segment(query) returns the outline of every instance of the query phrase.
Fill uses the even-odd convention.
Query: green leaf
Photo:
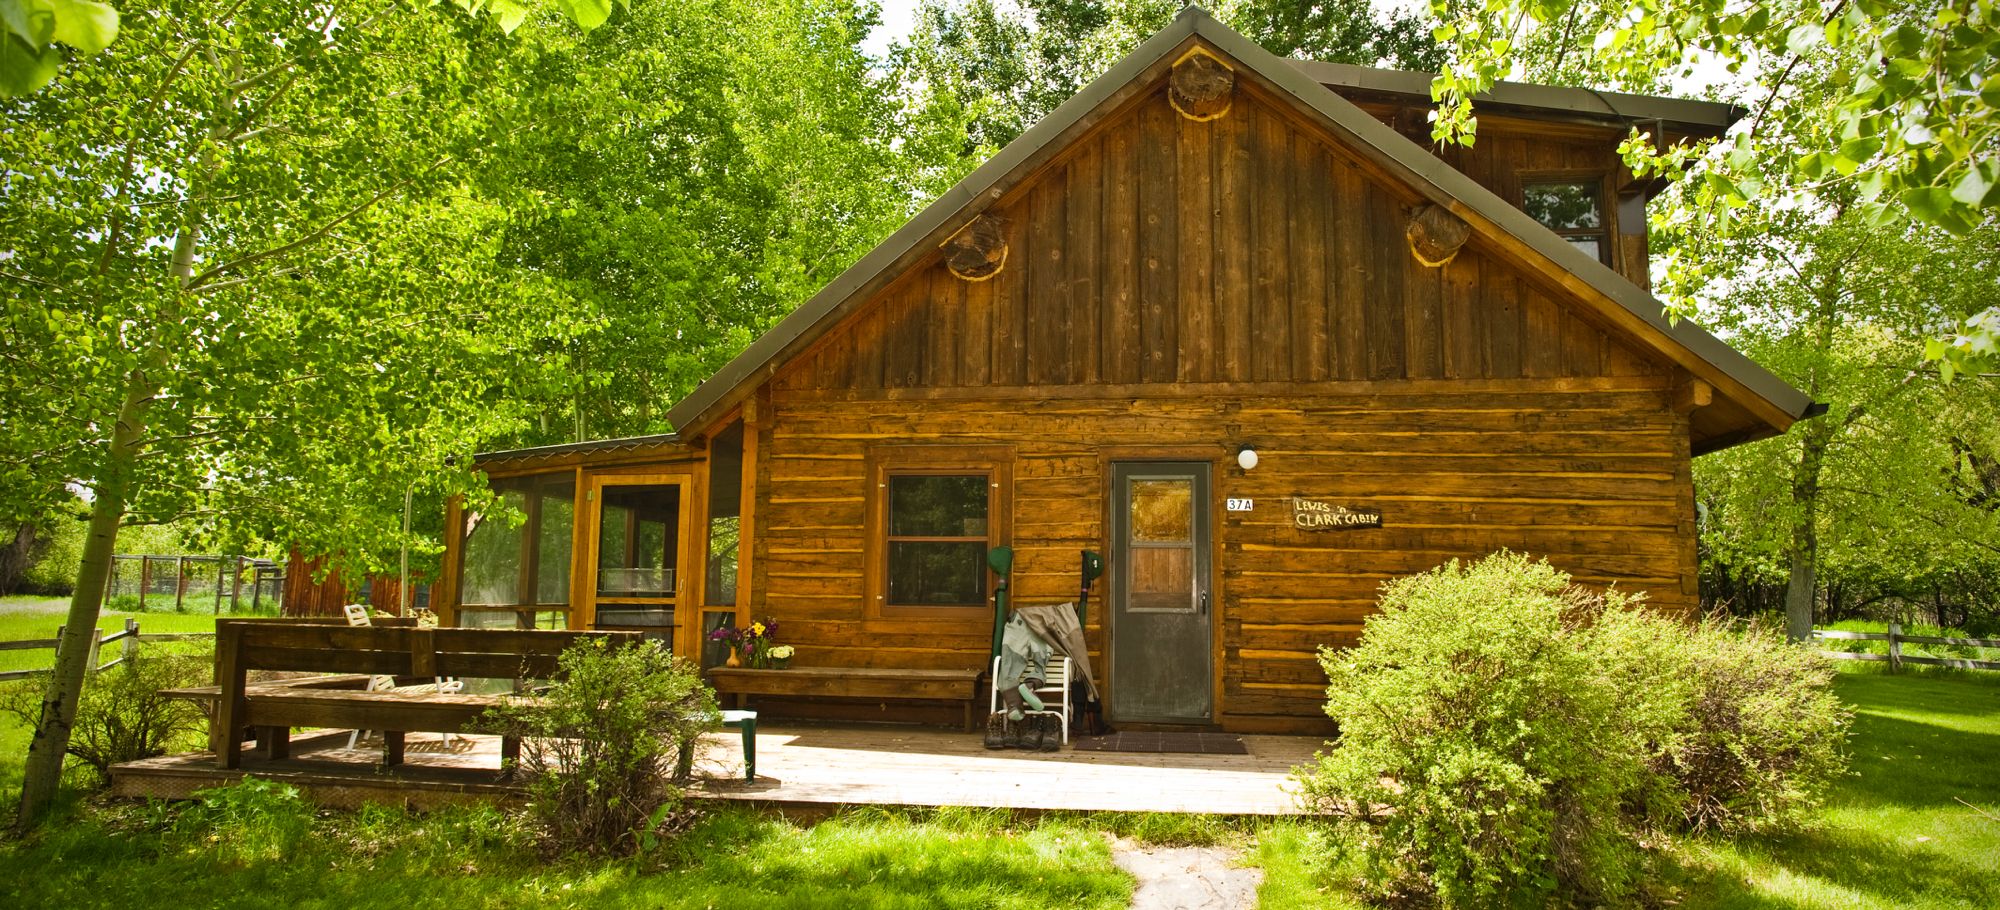
[[[0,97],[11,97],[29,94],[40,89],[53,79],[59,69],[60,51],[52,47],[38,51],[12,33],[0,37]]]
[[[1954,205],[1950,192],[1941,187],[1931,186],[1923,186],[1904,190],[1898,197],[1899,201],[1915,215],[1925,221],[1935,223]]]
[[[1979,89],[1979,97],[1988,107],[2000,109],[2000,73],[1988,78]]]
[[[1951,198],[1965,205],[1976,207],[1982,205],[1994,187],[1995,181],[1993,172],[1995,165],[1990,161],[1972,163],[1964,176],[1954,187],[1951,192]]]
[[[94,54],[108,47],[116,37],[119,27],[119,14],[108,5],[90,0],[40,0],[53,11],[55,20],[53,38],[86,54]]]
[[[609,18],[612,0],[556,0],[565,13],[582,28],[589,30],[599,26]]]
[[[1794,27],[1787,35],[1786,46],[1793,54],[1803,56],[1822,43],[1824,36],[1823,28],[1814,22]]]
[[[8,30],[36,50],[45,47],[51,36],[53,24],[46,11],[31,9],[30,0],[0,0],[0,24],[4,24]]]

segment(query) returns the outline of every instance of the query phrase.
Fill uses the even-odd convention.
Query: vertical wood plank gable
[[[1215,374],[1219,381],[1240,382],[1251,379],[1250,360],[1252,329],[1250,304],[1252,211],[1251,154],[1252,107],[1248,105],[1214,122],[1218,132],[1217,153],[1218,212],[1214,250],[1216,261],[1215,299],[1219,350]]]
[[[1101,374],[1106,382],[1129,385],[1140,380],[1139,220],[1138,140],[1135,121],[1130,119],[1109,129],[1103,142],[1104,292],[1103,298]]]
[[[1366,214],[1362,178],[1354,165],[1343,157],[1337,161],[1334,176],[1334,194],[1329,206],[1329,223],[1333,236],[1329,246],[1333,256],[1331,269],[1333,298],[1330,317],[1335,335],[1334,377],[1344,380],[1359,380],[1369,375],[1368,344],[1369,340],[1365,301],[1369,285],[1370,266],[1364,225]]]
[[[1069,237],[1066,222],[1067,174],[1058,171],[1032,190],[1027,203],[1029,225],[1024,257],[1027,270],[1027,357],[1026,380],[1030,385],[1067,384],[1072,381],[1068,374],[1072,311],[1066,248]]]
[[[1141,110],[1140,167],[1140,259],[1139,290],[1142,346],[1141,375],[1145,382],[1173,382],[1176,374],[1178,331],[1178,283],[1176,278],[1179,234],[1177,226],[1176,114],[1157,97]]]
[[[1217,214],[1214,149],[1219,130],[1218,121],[1201,122],[1175,117],[1177,126],[1179,203],[1177,222],[1180,232],[1178,265],[1179,345],[1176,379],[1181,382],[1210,382],[1216,378],[1216,358],[1219,327],[1216,319],[1214,234]]]
[[[1293,167],[1288,123],[1270,110],[1256,110],[1252,181],[1255,229],[1251,259],[1251,302],[1254,333],[1251,377],[1257,381],[1284,381],[1290,379],[1291,344],[1288,219],[1293,200]]]
[[[1070,304],[1067,373],[1071,382],[1094,384],[1102,380],[1099,353],[1104,343],[1100,318],[1102,312],[1103,174],[1102,141],[1091,140],[1069,166],[1066,211],[1068,235],[1068,299]]]
[[[1327,285],[1327,215],[1330,195],[1328,161],[1317,141],[1302,133],[1294,135],[1292,145],[1293,191],[1288,225],[1291,287],[1292,363],[1290,374],[1294,380],[1327,380],[1332,366]]]

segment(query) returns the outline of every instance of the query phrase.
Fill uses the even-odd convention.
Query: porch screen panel
[[[706,558],[703,591],[701,663],[705,668],[725,663],[729,654],[728,645],[708,637],[718,629],[734,624],[738,604],[739,553],[741,532],[741,498],[743,479],[743,423],[737,419],[710,441]]]
[[[499,500],[488,513],[469,512],[466,517],[460,567],[459,623],[469,626],[510,626],[561,625],[568,606],[574,523],[574,476],[566,472],[493,480]]]

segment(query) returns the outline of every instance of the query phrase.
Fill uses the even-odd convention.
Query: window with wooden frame
[[[970,616],[989,604],[994,581],[986,565],[987,551],[1004,540],[1007,505],[1009,453],[999,449],[956,447],[883,447],[870,452],[874,467],[868,531],[871,616]]]
[[[1604,202],[1604,181],[1602,175],[1522,175],[1522,209],[1537,221],[1549,228],[1573,246],[1602,262],[1610,263],[1610,222]]]

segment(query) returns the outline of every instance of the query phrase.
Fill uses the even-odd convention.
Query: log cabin
[[[1656,609],[1690,611],[1698,603],[1692,457],[1779,433],[1815,411],[1813,401],[1695,325],[1669,322],[1649,292],[1645,204],[1664,184],[1626,171],[1615,148],[1634,126],[1670,143],[1721,135],[1743,112],[1722,104],[1508,83],[1477,99],[1477,145],[1439,149],[1428,140],[1428,76],[1279,58],[1192,8],[911,220],[671,409],[672,434],[487,453],[477,463],[526,523],[484,522],[454,506],[439,602],[453,622],[648,630],[711,667],[720,659],[706,632],[771,617],[804,668],[979,672],[988,659],[997,578],[984,559],[990,547],[1011,546],[1014,602],[1059,603],[1078,598],[1080,551],[1102,552],[1109,569],[1093,593],[1086,634],[1109,722],[1255,732],[1324,731],[1318,648],[1354,643],[1384,580],[1504,548],[1546,558],[1584,583],[1643,591]],[[896,703],[872,688],[821,687],[759,705],[814,717],[954,720],[952,706]]]

